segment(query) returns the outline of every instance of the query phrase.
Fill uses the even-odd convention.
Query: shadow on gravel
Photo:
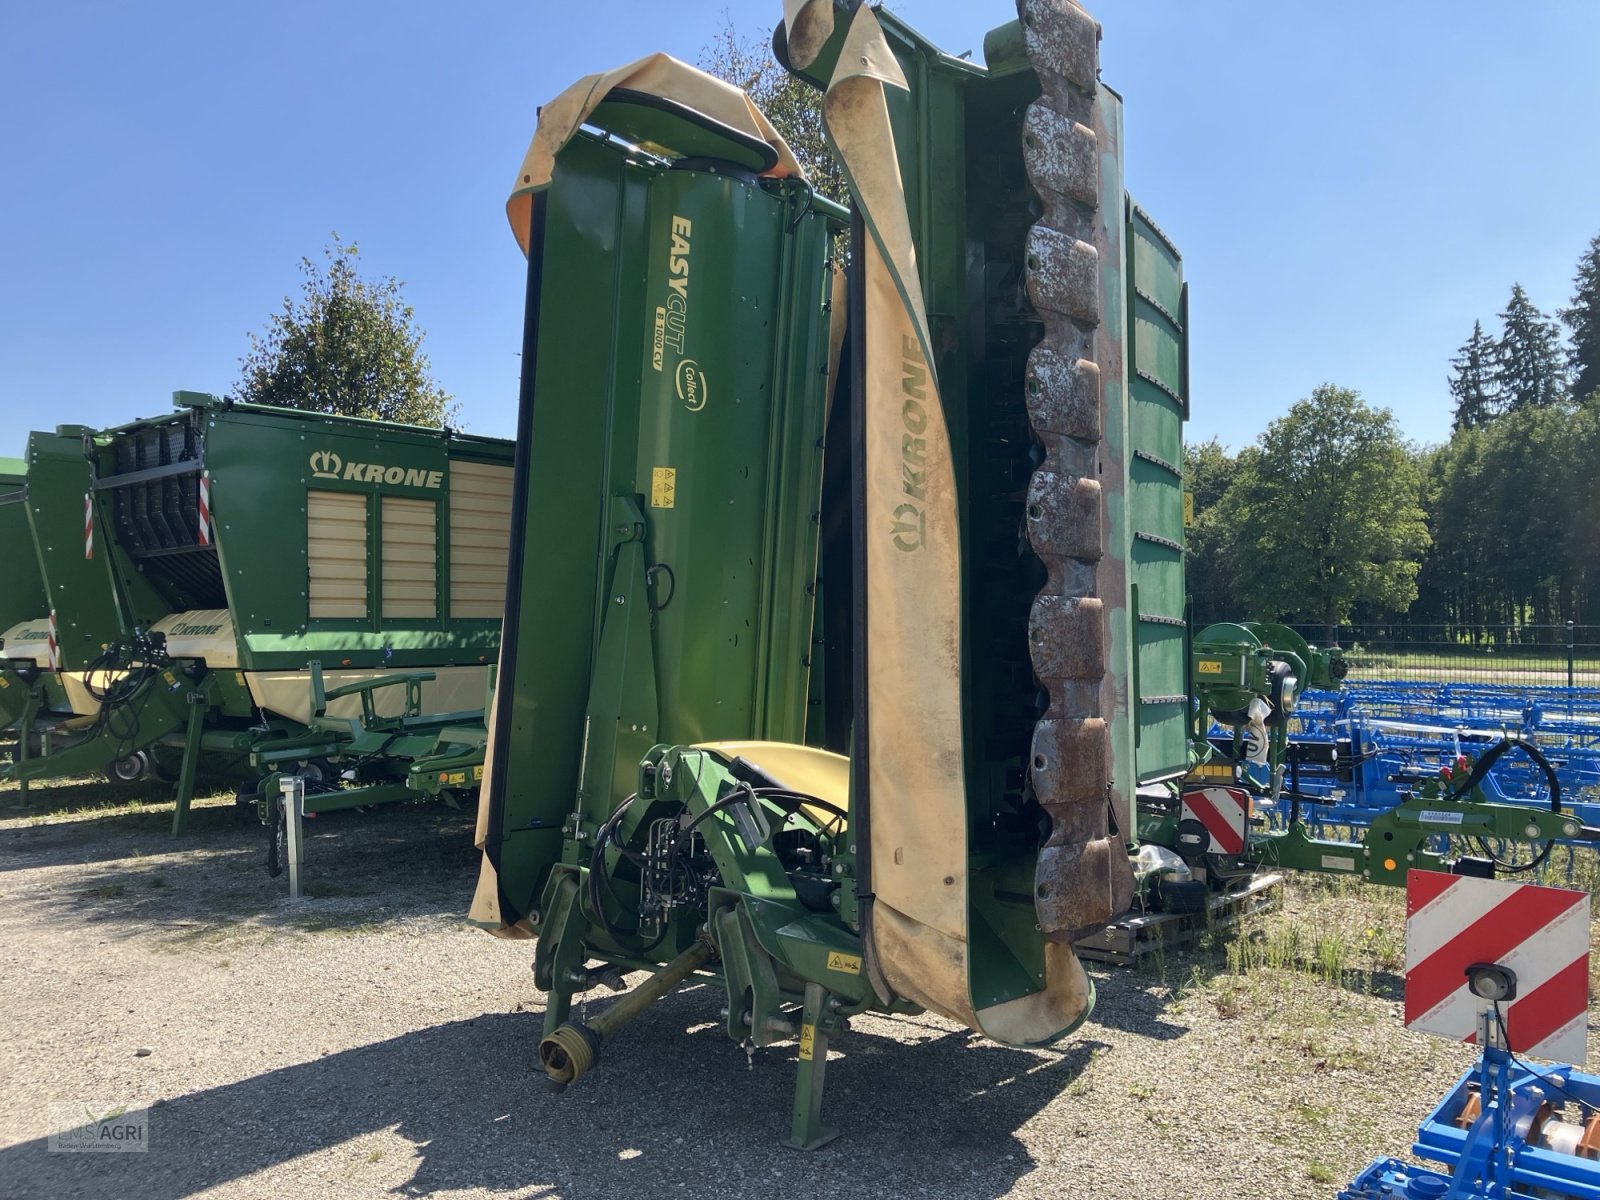
[[[114,784],[103,778],[66,779],[30,784],[25,801],[20,787],[13,783],[0,784],[0,818],[10,818],[49,815],[83,809],[117,811],[131,805],[147,805],[172,804],[173,784],[153,780],[134,784]],[[208,794],[207,781],[200,783],[200,795]]]
[[[476,876],[478,855],[472,844],[473,814],[439,805],[402,806],[325,814],[307,823],[305,902],[289,902],[287,879],[266,872],[266,832],[253,815],[224,802],[193,809],[187,837],[170,837],[170,811],[132,812],[0,829],[0,892],[8,904],[30,909],[33,920],[92,926],[101,936],[143,936],[150,932],[177,944],[237,934],[273,931],[312,933],[382,921],[397,915],[460,914]],[[14,872],[33,871],[28,891],[13,890]]]
[[[270,1194],[275,1167],[365,1134],[392,1128],[415,1147],[415,1173],[396,1193],[411,1196],[478,1188],[526,1197],[655,1194],[669,1187],[678,1195],[1002,1196],[1036,1164],[1014,1132],[1069,1087],[1102,1043],[1079,1040],[1058,1054],[1005,1049],[928,1022],[921,1042],[855,1030],[839,1039],[829,1063],[824,1115],[844,1136],[821,1152],[799,1153],[782,1148],[795,1072],[793,1046],[758,1051],[751,1070],[742,1052],[726,1040],[703,996],[680,994],[656,1005],[610,1045],[595,1072],[559,1095],[547,1090],[532,1063],[543,1014],[497,1014],[437,1026],[162,1103],[151,1108],[147,1154],[48,1154],[43,1138],[0,1150],[0,1171],[9,1198],[113,1195],[131,1200],[190,1196],[262,1171],[258,1195]],[[359,1177],[361,1159],[352,1152],[348,1178],[340,1181],[337,1161],[321,1174],[336,1194],[372,1194],[379,1189]],[[1092,1137],[1093,1114],[1086,1110],[1079,1137]]]
[[[1102,973],[1094,973],[1097,999],[1088,1027],[1099,1026],[1161,1041],[1171,1041],[1191,1032],[1190,1026],[1166,1020],[1166,1011],[1174,1000],[1169,990],[1165,995],[1152,986],[1152,979],[1135,968],[1111,968]]]

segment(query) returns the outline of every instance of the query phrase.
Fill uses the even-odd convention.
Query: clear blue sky
[[[423,3],[407,0],[239,4],[62,0],[7,6],[0,62],[5,187],[0,188],[0,455],[20,453],[28,428],[72,421],[104,426],[165,410],[172,389],[229,391],[247,338],[297,285],[298,257],[318,254],[331,229],[361,245],[366,271],[399,276],[424,328],[437,379],[461,399],[466,427],[489,435],[513,433],[524,266],[504,223],[503,202],[542,103],[578,76],[660,49],[694,61],[722,19],[721,3]],[[1194,418],[1189,436],[1242,445],[1317,383],[1333,379],[1394,410],[1410,437],[1437,441],[1448,431],[1447,361],[1479,317],[1491,325],[1516,280],[1548,311],[1568,301],[1576,258],[1600,227],[1600,2],[1325,3],[1092,0],[1104,28],[1103,77],[1127,98],[1128,186],[1184,251],[1192,293]],[[981,49],[983,31],[1015,12],[1007,0],[904,0],[895,10],[952,52]],[[752,34],[778,18],[779,0],[738,0],[725,10]]]

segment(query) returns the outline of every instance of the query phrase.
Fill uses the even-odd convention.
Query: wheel
[[[153,773],[154,765],[148,752],[142,750],[112,762],[106,772],[109,781],[116,784],[129,785],[140,782]]]
[[[180,775],[182,764],[182,756],[176,756],[170,751],[164,751],[159,747],[150,752],[152,767],[155,777],[165,783],[176,783]]]
[[[1198,913],[1206,911],[1209,901],[1209,887],[1204,881],[1188,881],[1176,882],[1162,881],[1159,885],[1159,906],[1163,911],[1171,913]]]
[[[282,874],[289,859],[287,833],[287,822],[283,804],[280,798],[273,798],[271,805],[272,818],[269,827],[268,851],[266,865],[269,876],[274,878]]]

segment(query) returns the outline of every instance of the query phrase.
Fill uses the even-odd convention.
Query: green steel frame
[[[827,259],[846,215],[797,184],[714,163],[749,152],[734,135],[708,150],[706,122],[613,93],[586,122],[616,136],[580,132],[558,153],[552,183],[533,195],[511,573],[485,804],[494,921],[537,933],[535,981],[549,992],[541,1054],[553,1079],[576,1079],[626,1016],[569,1022],[571,995],[596,980],[587,962],[662,969],[641,994],[656,995],[698,970],[727,987],[729,1036],[749,1046],[796,1037],[801,1065],[789,1144],[812,1147],[828,1139],[819,1109],[827,1040],[854,1011],[913,1007],[874,987],[862,925],[870,887],[856,687],[865,648],[853,639],[867,582],[852,546],[860,374],[826,396]],[[878,13],[909,90],[888,95],[942,394],[954,445],[962,541],[973,548],[960,576],[966,743],[960,751],[968,798],[973,1003],[991,1006],[1041,989],[1046,955],[1034,893],[1041,817],[1027,784],[1039,689],[1030,662],[1028,614],[1045,572],[1038,562],[1014,562],[1033,445],[1024,380],[1041,321],[1018,297],[1033,263],[1021,112],[1041,93],[1019,25],[991,34],[988,71],[944,54],[887,13]],[[1091,830],[1112,808],[1117,857],[1134,836],[1134,785],[1181,775],[1188,755],[1182,597],[1181,425],[1186,412],[1186,294],[1176,251],[1122,191],[1119,99],[1103,87],[1091,98],[1104,142],[1095,175],[1109,233],[1094,290],[1111,298],[1097,337],[1102,386],[1091,400],[1109,531],[1098,571],[1110,652],[1087,714],[1108,722],[1106,796],[1091,788],[1080,824]],[[707,743],[754,740],[855,752],[849,837],[818,825],[801,855],[776,835],[800,817]],[[702,895],[661,901],[652,865],[676,822],[696,866],[717,879]],[[660,317],[672,288],[688,295],[689,332],[663,352]],[[672,385],[684,359],[700,370],[699,406]],[[844,21],[808,76],[821,86],[839,55]],[[851,298],[851,353],[862,351],[859,297]],[[697,149],[673,161],[687,123]],[[860,264],[866,234],[858,221],[850,258]]]

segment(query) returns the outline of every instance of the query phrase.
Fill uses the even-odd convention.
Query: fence
[[[1503,626],[1387,625],[1348,626],[1337,629],[1337,644],[1345,649],[1351,680],[1374,679],[1590,688],[1600,689],[1600,626],[1565,625]],[[1327,644],[1327,628],[1303,626],[1296,630],[1315,644]]]

